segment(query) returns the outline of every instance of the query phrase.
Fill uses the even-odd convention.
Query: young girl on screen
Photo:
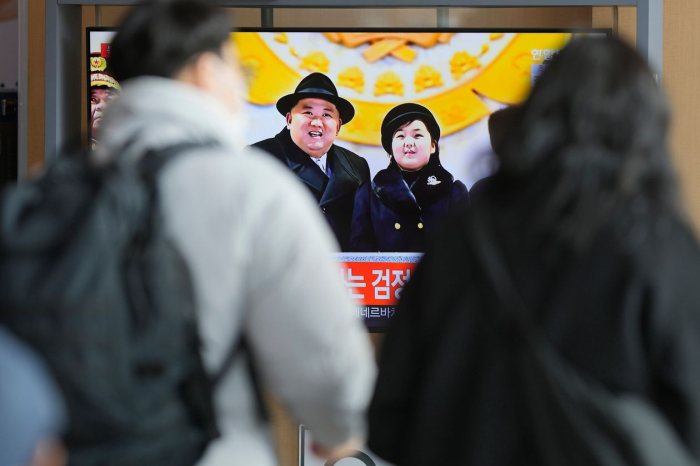
[[[468,200],[468,190],[461,181],[457,181],[440,163],[439,152],[440,127],[431,112],[423,106],[415,103],[405,103],[395,107],[388,112],[381,125],[381,141],[390,158],[389,166],[377,173],[373,180],[360,188],[356,196],[351,230],[350,249],[357,252],[423,252],[426,237],[445,216],[458,205]]]

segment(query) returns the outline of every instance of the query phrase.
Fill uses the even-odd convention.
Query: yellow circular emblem
[[[238,48],[242,64],[249,77],[249,103],[261,106],[273,106],[281,96],[292,93],[302,78],[311,72],[317,71],[327,74],[336,85],[341,96],[351,101],[356,111],[356,117],[342,129],[337,138],[352,142],[380,146],[380,126],[385,115],[392,107],[405,102],[416,102],[430,109],[440,124],[443,136],[459,131],[491,114],[486,98],[506,105],[521,102],[530,92],[534,68],[542,64],[546,58],[542,51],[558,52],[571,39],[571,33],[504,33],[388,32],[288,32],[239,32],[232,35]]]

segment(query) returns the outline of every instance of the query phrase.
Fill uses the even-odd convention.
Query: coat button
[[[417,226],[419,229],[423,229],[424,226],[422,222],[419,222]]]
[[[395,223],[395,229],[398,230],[402,227],[401,226],[399,223]]]

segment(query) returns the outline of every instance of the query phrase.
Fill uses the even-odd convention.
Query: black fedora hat
[[[440,128],[432,113],[424,106],[414,103],[403,103],[391,109],[384,118],[381,127],[381,139],[382,145],[388,154],[392,154],[392,138],[397,129],[406,123],[416,120],[422,121],[425,125],[431,136],[434,141],[438,141],[440,137]]]
[[[345,124],[353,119],[355,112],[353,105],[347,100],[340,97],[334,84],[327,76],[321,73],[315,72],[303,78],[296,88],[294,93],[286,95],[280,98],[276,105],[277,110],[284,116],[301,100],[307,98],[317,98],[325,100],[334,104],[338,110],[342,123]]]

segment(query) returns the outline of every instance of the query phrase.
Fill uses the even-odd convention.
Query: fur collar
[[[372,189],[375,194],[383,203],[396,212],[404,214],[415,214],[420,215],[423,209],[427,208],[448,194],[451,190],[454,180],[453,176],[441,166],[438,155],[434,154],[427,165],[421,169],[417,177],[410,187],[405,181],[401,170],[392,157],[389,167],[378,172],[372,182]]]

